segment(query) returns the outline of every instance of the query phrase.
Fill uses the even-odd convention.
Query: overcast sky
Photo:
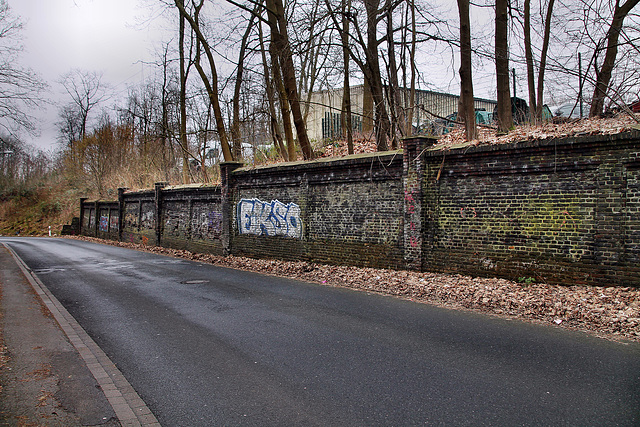
[[[57,81],[66,73],[73,69],[103,72],[103,83],[109,84],[116,96],[125,97],[128,85],[141,83],[153,68],[143,63],[155,60],[154,50],[172,36],[166,19],[154,17],[160,11],[158,0],[7,0],[14,15],[20,16],[25,25],[22,34],[25,51],[21,58],[24,65],[30,67],[50,85],[50,91],[44,96],[52,102],[43,112],[37,113],[40,136],[23,135],[24,140],[40,148],[48,150],[56,147],[57,131],[55,123],[58,119],[58,108],[71,100]],[[454,93],[458,92],[456,68],[425,56],[426,63],[418,64],[432,85],[429,89]],[[486,97],[492,96],[479,84],[475,89],[477,96]],[[484,20],[485,11],[480,9],[473,12],[476,17]],[[442,6],[454,10],[455,6],[445,1]],[[111,107],[117,100],[113,99],[109,104],[101,107]],[[156,11],[149,10],[148,5],[155,5]],[[492,82],[487,80],[485,85]]]
[[[114,87],[117,93],[126,94],[127,84],[143,81],[144,71],[142,61],[152,59],[154,46],[159,44],[163,37],[160,27],[163,22],[159,19],[144,26],[151,12],[139,5],[140,0],[7,0],[14,15],[20,16],[25,24],[22,34],[25,51],[22,56],[23,65],[30,67],[50,85],[50,93],[44,95],[58,105],[51,105],[37,117],[41,135],[35,138],[25,135],[24,140],[41,148],[48,149],[54,147],[57,134],[55,124],[59,104],[68,102],[63,89],[56,81],[64,74],[74,68],[103,73],[103,81]]]

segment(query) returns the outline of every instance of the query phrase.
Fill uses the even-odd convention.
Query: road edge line
[[[161,427],[155,416],[121,372],[110,359],[49,290],[11,247],[2,241],[2,244],[11,254],[35,292],[49,311],[96,380],[122,426],[131,427]]]

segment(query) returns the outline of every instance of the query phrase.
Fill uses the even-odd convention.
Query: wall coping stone
[[[401,149],[382,152],[355,154],[342,157],[320,158],[312,160],[303,160],[292,162],[284,162],[271,165],[265,165],[255,166],[249,165],[236,169],[234,173],[241,173],[264,172],[268,170],[278,171],[294,167],[298,167],[304,169],[324,168],[327,164],[340,165],[377,158],[391,158],[398,157],[401,162],[404,151]]]

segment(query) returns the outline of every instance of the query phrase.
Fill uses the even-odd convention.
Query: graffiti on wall
[[[142,203],[141,216],[141,229],[152,230],[155,228],[155,207],[153,203]]]
[[[119,214],[116,210],[112,210],[110,216],[110,218],[109,227],[111,231],[118,231],[119,225]]]
[[[107,215],[103,215],[100,217],[99,226],[99,230],[102,232],[108,232],[109,230],[109,218]]]
[[[194,211],[191,223],[191,231],[193,239],[219,239],[222,232],[222,216],[221,212],[213,211],[200,211],[198,212]]]
[[[301,209],[297,204],[293,203],[285,204],[277,200],[273,200],[270,202],[264,202],[257,199],[241,199],[237,206],[238,229],[241,234],[251,234],[265,236],[282,236],[296,238],[302,238],[302,230]]]

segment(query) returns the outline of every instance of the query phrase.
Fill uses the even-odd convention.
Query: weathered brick
[[[640,163],[638,159],[639,131],[626,134],[528,142],[501,146],[482,146],[444,151],[425,149],[433,140],[418,138],[405,139],[405,151],[273,166],[240,169],[236,163],[223,166],[223,187],[186,186],[168,187],[157,185],[155,191],[119,192],[119,202],[81,202],[81,226],[83,234],[206,252],[379,267],[404,268],[517,278],[530,277],[556,283],[575,283],[640,285]]]

